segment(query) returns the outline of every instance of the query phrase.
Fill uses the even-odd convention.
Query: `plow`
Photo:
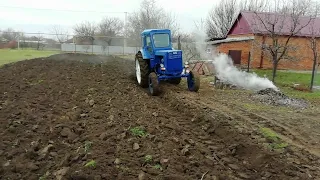
[[[180,84],[182,78],[186,78],[187,82],[188,90],[193,92],[197,92],[200,87],[200,78],[198,73],[190,70],[188,62],[183,63],[182,50],[175,50],[172,46],[172,42],[171,31],[168,29],[146,29],[141,33],[142,47],[135,55],[135,61],[136,79],[138,84],[143,88],[148,88],[149,95],[154,96],[158,96],[161,92],[161,86],[162,82],[168,82],[176,85]]]

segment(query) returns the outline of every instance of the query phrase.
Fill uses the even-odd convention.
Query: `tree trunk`
[[[178,36],[178,50],[181,50],[181,45],[180,36]]]
[[[277,57],[273,57],[273,67],[272,78],[272,82],[275,83],[276,74],[277,70],[278,62]]]
[[[313,90],[314,80],[315,73],[316,69],[317,59],[317,52],[314,52],[314,58],[312,72],[311,83],[310,88],[311,92]]]

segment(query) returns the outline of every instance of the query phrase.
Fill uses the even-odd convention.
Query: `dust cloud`
[[[221,80],[229,83],[238,87],[240,87],[248,90],[257,91],[263,90],[269,88],[278,91],[278,89],[269,79],[260,77],[254,73],[249,73],[240,70],[235,67],[231,58],[226,54],[221,53],[223,54],[216,55],[213,59],[213,63],[217,74],[217,77]]]

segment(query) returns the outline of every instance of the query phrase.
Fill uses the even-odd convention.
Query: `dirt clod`
[[[55,176],[57,180],[62,180],[63,178],[67,173],[70,168],[71,167],[64,167],[58,170],[59,171],[54,172],[54,176]]]
[[[114,162],[114,164],[119,165],[121,162],[122,161],[118,158],[116,158]]]
[[[134,143],[133,146],[133,150],[137,150],[141,148],[140,147],[138,143]]]

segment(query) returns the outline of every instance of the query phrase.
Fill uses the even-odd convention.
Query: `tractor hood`
[[[162,56],[170,58],[168,59],[182,58],[182,51],[180,50],[158,50],[160,51],[156,51],[155,54],[157,56]]]

